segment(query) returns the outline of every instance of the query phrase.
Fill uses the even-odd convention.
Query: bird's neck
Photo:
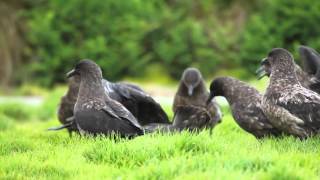
[[[222,87],[222,96],[224,96],[230,105],[231,105],[240,101],[243,99],[248,99],[252,96],[258,95],[260,93],[255,89],[247,85],[242,84],[242,82],[226,82],[228,83],[224,83]]]
[[[87,77],[81,77],[81,81],[79,91],[78,97],[77,101],[81,101],[81,102],[93,99],[103,99],[106,95],[103,87],[101,78],[97,78],[89,76],[85,76]]]
[[[295,65],[289,65],[280,63],[279,65],[273,67],[271,71],[270,82],[269,87],[275,89],[273,88],[278,88],[277,91],[278,91],[287,87],[285,85],[289,84],[292,85],[300,84],[298,80],[295,68]]]
[[[73,102],[76,102],[78,96],[79,90],[79,85],[69,84],[68,90],[65,97],[69,100]]]

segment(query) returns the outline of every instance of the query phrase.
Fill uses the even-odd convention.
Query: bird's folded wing
[[[286,133],[287,133],[301,137],[307,137],[308,133],[302,128],[305,124],[305,122],[300,118],[293,113],[289,111],[289,110],[282,106],[273,104],[267,101],[266,101],[262,104],[262,108],[264,113],[272,124],[277,128],[278,128]]]
[[[211,119],[209,113],[205,108],[194,106],[178,106],[174,116],[174,123],[173,121],[174,126],[179,127],[183,129],[188,128],[201,128],[205,126]]]
[[[143,93],[145,93],[145,91],[137,85],[135,84],[124,82],[118,82],[120,83],[115,83],[120,86],[124,86],[134,89]]]
[[[320,98],[317,94],[313,93],[309,95],[298,93],[295,97],[291,98],[288,102],[283,102],[279,101],[278,104],[281,107],[283,107],[293,116],[300,119],[303,119],[305,124],[308,124],[314,126],[320,127],[320,110],[319,112],[320,106]]]
[[[150,96],[150,95],[145,92],[141,90],[135,89],[137,88],[132,88],[132,87],[125,84],[119,83],[117,83],[114,87],[114,88],[119,94],[125,98],[130,99],[128,98],[133,98],[138,100],[149,99],[147,100],[151,101],[153,100]]]
[[[112,115],[119,118],[119,117],[124,119],[128,121],[135,126],[140,129],[142,129],[141,126],[136,119],[123,105],[118,102],[111,99],[108,101],[112,101],[112,103],[109,103],[108,106],[104,107],[103,110]]]
[[[144,112],[149,112],[147,113],[141,113],[144,114],[148,114],[154,116],[153,119],[157,119],[162,120],[159,122],[165,123],[169,123],[169,121],[167,115],[161,107],[159,103],[158,103],[148,94],[142,91],[137,90],[129,87],[129,88],[120,87],[119,86],[118,91],[123,97],[130,98],[134,99],[138,104],[140,110]],[[139,117],[142,118],[146,119],[149,117]]]
[[[103,106],[103,110],[110,115],[116,118],[120,118],[119,117],[115,111],[110,107],[109,106],[105,106],[104,108]]]
[[[275,129],[259,107],[253,108],[251,109],[247,107],[247,104],[242,104],[238,103],[237,106],[232,106],[232,113],[236,120],[240,125],[242,127],[244,127],[249,130],[253,129],[254,130],[271,129]]]
[[[314,75],[318,74],[318,73],[320,70],[320,56],[318,52],[313,49],[309,47],[303,49],[305,49],[305,51],[299,51],[302,63],[304,65],[303,68],[304,71],[310,73]]]
[[[313,82],[309,85],[310,89],[318,93],[320,92],[320,74],[319,72],[319,77],[318,77],[315,79],[313,79]]]

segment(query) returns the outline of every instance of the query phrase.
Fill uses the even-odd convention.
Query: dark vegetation
[[[320,44],[318,38],[320,31],[317,27],[320,17],[318,13],[320,6],[320,1],[312,0],[301,1],[297,0],[269,0],[265,1],[251,0],[247,1],[241,0],[205,0],[201,1],[191,0],[179,1],[173,0],[125,1],[113,0],[109,1],[91,0],[71,0],[67,1],[61,0],[50,1],[36,0],[11,1],[6,0],[1,2],[2,14],[0,24],[8,24],[0,26],[0,31],[7,32],[12,28],[16,35],[1,34],[9,39],[0,38],[0,45],[7,47],[0,50],[0,55],[5,61],[6,68],[0,70],[6,80],[1,82],[9,83],[8,79],[12,79],[11,83],[15,84],[27,81],[42,85],[49,86],[64,81],[64,73],[81,58],[89,58],[95,60],[104,70],[104,76],[111,80],[119,79],[125,77],[142,77],[148,69],[147,66],[155,64],[166,70],[171,77],[178,78],[183,69],[192,65],[200,68],[205,75],[211,75],[223,69],[243,69],[240,74],[233,71],[233,75],[248,78],[252,76],[258,62],[271,47],[284,47],[297,53],[296,47],[300,44],[306,44],[316,49],[320,49]],[[17,68],[19,73],[13,73]]]

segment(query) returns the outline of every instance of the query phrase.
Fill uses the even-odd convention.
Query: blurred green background
[[[198,135],[185,132],[178,134],[159,134],[142,136],[130,141],[115,142],[111,139],[103,138],[92,139],[75,136],[69,138],[66,131],[52,132],[44,131],[48,128],[59,125],[56,114],[58,105],[67,88],[65,74],[81,59],[88,58],[97,62],[102,68],[105,78],[112,81],[126,80],[135,82],[158,101],[172,120],[172,100],[181,74],[185,67],[194,66],[200,69],[207,83],[215,76],[224,75],[233,76],[247,82],[262,92],[265,88],[269,79],[256,80],[255,71],[263,57],[274,47],[282,47],[290,49],[299,64],[298,46],[302,44],[320,50],[320,29],[317,25],[320,21],[320,0],[314,0],[0,0],[0,179],[147,179],[309,179],[319,179],[319,167],[320,145],[320,138],[316,137],[303,141],[289,137],[259,141],[239,127],[233,119],[226,101],[222,98],[217,99],[223,113],[223,123],[216,126],[212,136],[207,130]]]
[[[259,62],[272,47],[283,47],[289,49],[297,57],[297,47],[301,44],[308,45],[316,49],[320,49],[320,27],[318,29],[320,1],[310,0],[200,0],[99,0],[1,0],[0,5],[0,82],[3,87],[12,87],[28,84],[49,88],[57,84],[65,83],[65,73],[80,59],[88,58],[94,60],[102,67],[105,78],[110,80],[131,79],[138,79],[155,81],[157,79],[178,80],[183,69],[189,66],[199,67],[206,77],[212,77],[220,74],[235,76],[242,79],[249,79],[254,77],[254,72]]]

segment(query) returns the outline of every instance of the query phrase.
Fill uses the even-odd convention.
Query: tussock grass
[[[320,138],[316,137],[303,141],[290,137],[285,137],[277,139],[271,138],[262,140],[258,140],[238,127],[233,120],[227,107],[223,107],[224,117],[222,123],[215,128],[211,136],[207,130],[196,134],[186,132],[171,134],[152,134],[141,136],[131,140],[101,137],[95,138],[75,136],[69,137],[67,131],[51,132],[46,131],[47,128],[58,124],[57,120],[53,119],[49,121],[34,120],[26,121],[18,121],[4,115],[0,115],[0,179],[319,179],[320,173]],[[164,106],[169,110],[169,105]]]
[[[35,112],[35,108],[31,107],[27,107],[26,105],[19,103],[13,102],[9,102],[11,103],[6,103],[0,104],[0,114],[2,117],[3,118],[10,118],[16,121],[27,121],[31,119]],[[3,117],[4,116],[6,117]]]

